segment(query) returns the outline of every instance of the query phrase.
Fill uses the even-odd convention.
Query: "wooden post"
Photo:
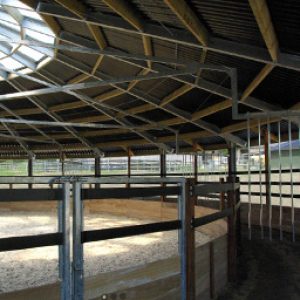
[[[195,154],[194,157],[194,172],[195,184],[197,184],[198,180],[198,154]]]
[[[165,178],[166,176],[166,156],[163,152],[161,155],[160,153],[160,176],[161,178]],[[164,202],[166,200],[166,196],[161,196],[161,202]],[[166,184],[165,183],[161,183],[161,187],[166,187]]]
[[[228,276],[229,282],[232,282],[236,280],[236,275],[237,261],[236,263],[237,255],[236,230],[236,216],[235,212],[236,196],[236,192],[231,190],[227,192],[227,206],[232,209],[232,213],[228,218]],[[234,177],[230,177],[226,178],[228,183],[234,183],[235,181]]]
[[[240,256],[242,250],[241,249],[242,244],[241,241],[242,238],[241,233],[241,218],[240,207],[236,212],[236,239],[237,247],[236,251],[237,256]],[[236,204],[240,202],[240,187],[236,190],[235,191],[235,202]],[[236,183],[240,183],[240,181],[239,177],[236,177],[235,180]]]
[[[215,270],[214,253],[214,245],[213,241],[209,243],[209,247],[210,263],[210,298],[213,299],[215,298]]]
[[[198,156],[197,152],[194,156],[194,184],[197,185],[198,181]],[[198,205],[198,197],[196,196],[194,197],[195,203],[195,205]]]
[[[228,218],[228,278],[230,282],[236,281],[237,263],[237,230],[235,206],[237,202],[237,195],[235,190],[227,191],[227,207],[232,209],[232,214]],[[236,165],[237,161],[236,156],[236,145],[231,144],[229,150],[229,156],[228,165],[229,175],[227,179],[227,183],[235,183],[237,180],[236,173],[237,175],[237,170]]]
[[[62,176],[66,175],[65,174],[65,162],[64,164],[65,160],[64,154],[61,158],[61,164],[62,172]]]
[[[220,192],[220,203],[219,208],[221,211],[225,209],[225,192]],[[224,178],[220,178],[220,184],[224,184],[225,180],[224,182]]]
[[[34,159],[30,158],[28,160],[28,176],[31,177],[33,176],[33,160]],[[32,184],[28,184],[28,188],[31,189],[32,189],[33,185]]]
[[[196,291],[195,280],[195,231],[192,225],[192,221],[195,215],[195,197],[192,193],[193,186],[195,185],[195,179],[187,179],[186,184],[186,199],[185,206],[186,204],[185,210],[186,214],[185,219],[185,231],[184,233],[186,237],[185,241],[187,245],[185,245],[187,252],[187,261],[185,273],[186,278],[187,290],[186,300],[195,300]]]
[[[100,176],[101,178],[101,159],[100,157],[96,157],[95,160],[95,177],[99,178]],[[96,189],[99,189],[100,188],[100,184],[98,183],[96,183],[95,186]]]

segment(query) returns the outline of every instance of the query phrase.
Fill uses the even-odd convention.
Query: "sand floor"
[[[178,236],[177,230],[169,232],[156,233],[132,237],[85,244],[84,249],[84,259],[85,263],[84,268],[85,275],[86,277],[100,273],[113,271],[131,266],[135,266],[161,259],[167,258],[177,254]],[[58,280],[58,247],[41,247],[37,248],[0,253],[0,293],[32,287],[54,282]],[[4,237],[39,234],[53,232],[57,231],[57,221],[55,213],[9,212],[0,212],[0,238]],[[85,230],[148,223],[154,220],[142,220],[105,214],[90,214],[84,217]],[[210,238],[205,234],[196,232],[196,245],[205,244]]]

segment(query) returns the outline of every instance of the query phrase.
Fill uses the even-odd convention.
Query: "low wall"
[[[85,299],[91,300],[104,299],[156,300],[169,299],[180,300],[179,256],[174,257],[138,266],[120,270],[108,273],[104,273],[91,277],[85,279]],[[210,224],[197,228],[197,231],[203,232],[211,237],[209,242],[196,248],[196,299],[204,300],[209,299],[220,292],[225,286],[227,282],[227,225],[225,220],[219,220]],[[164,220],[177,219],[177,209],[176,204],[148,201],[111,199],[109,200],[93,200],[85,201],[85,213],[108,213],[142,219]],[[58,283],[0,295],[0,300],[19,300],[23,299],[38,300],[59,300],[59,283]],[[195,207],[196,216],[201,216],[213,213],[216,210],[200,207]],[[19,209],[19,206],[5,207],[12,210]],[[46,204],[55,209],[53,202]],[[44,208],[40,206],[39,209]]]

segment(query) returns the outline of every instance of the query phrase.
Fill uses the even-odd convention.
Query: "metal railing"
[[[231,181],[218,185],[217,192],[227,192],[227,208],[222,211],[206,216],[198,218],[194,218],[195,197],[209,192],[216,188],[206,185],[195,185],[195,181],[184,178],[129,178],[125,177],[111,178],[69,177],[8,177],[0,179],[0,184],[60,184],[60,189],[26,189],[27,193],[22,193],[22,190],[0,189],[0,202],[13,201],[59,201],[58,212],[59,228],[58,232],[32,236],[1,238],[0,243],[0,251],[7,251],[47,246],[59,245],[59,274],[61,282],[60,294],[62,300],[82,300],[84,296],[84,269],[83,244],[91,242],[150,233],[174,230],[179,230],[179,245],[181,289],[181,300],[195,300],[195,247],[194,232],[195,228],[228,216],[228,256],[230,276],[233,279],[236,251],[236,216],[239,206],[237,191],[239,187],[238,183]],[[83,202],[86,200],[157,196],[176,195],[178,206],[178,218],[174,220],[147,224],[83,231],[83,217],[84,213]],[[133,184],[169,184],[169,186],[138,188],[110,188],[88,189],[81,188],[83,184],[96,184],[102,184],[126,183]],[[74,207],[71,213],[71,203]],[[71,189],[73,195],[71,199]]]

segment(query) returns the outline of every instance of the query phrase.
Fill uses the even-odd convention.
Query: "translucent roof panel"
[[[38,13],[20,1],[16,0],[0,0],[0,68],[1,74],[7,74],[6,78],[14,77],[18,74],[14,72],[28,73],[29,69],[32,72],[49,61],[53,56],[54,50],[48,47],[47,48],[37,47],[33,43],[38,42],[53,45],[55,42],[55,35]],[[24,45],[24,39],[26,44]]]

